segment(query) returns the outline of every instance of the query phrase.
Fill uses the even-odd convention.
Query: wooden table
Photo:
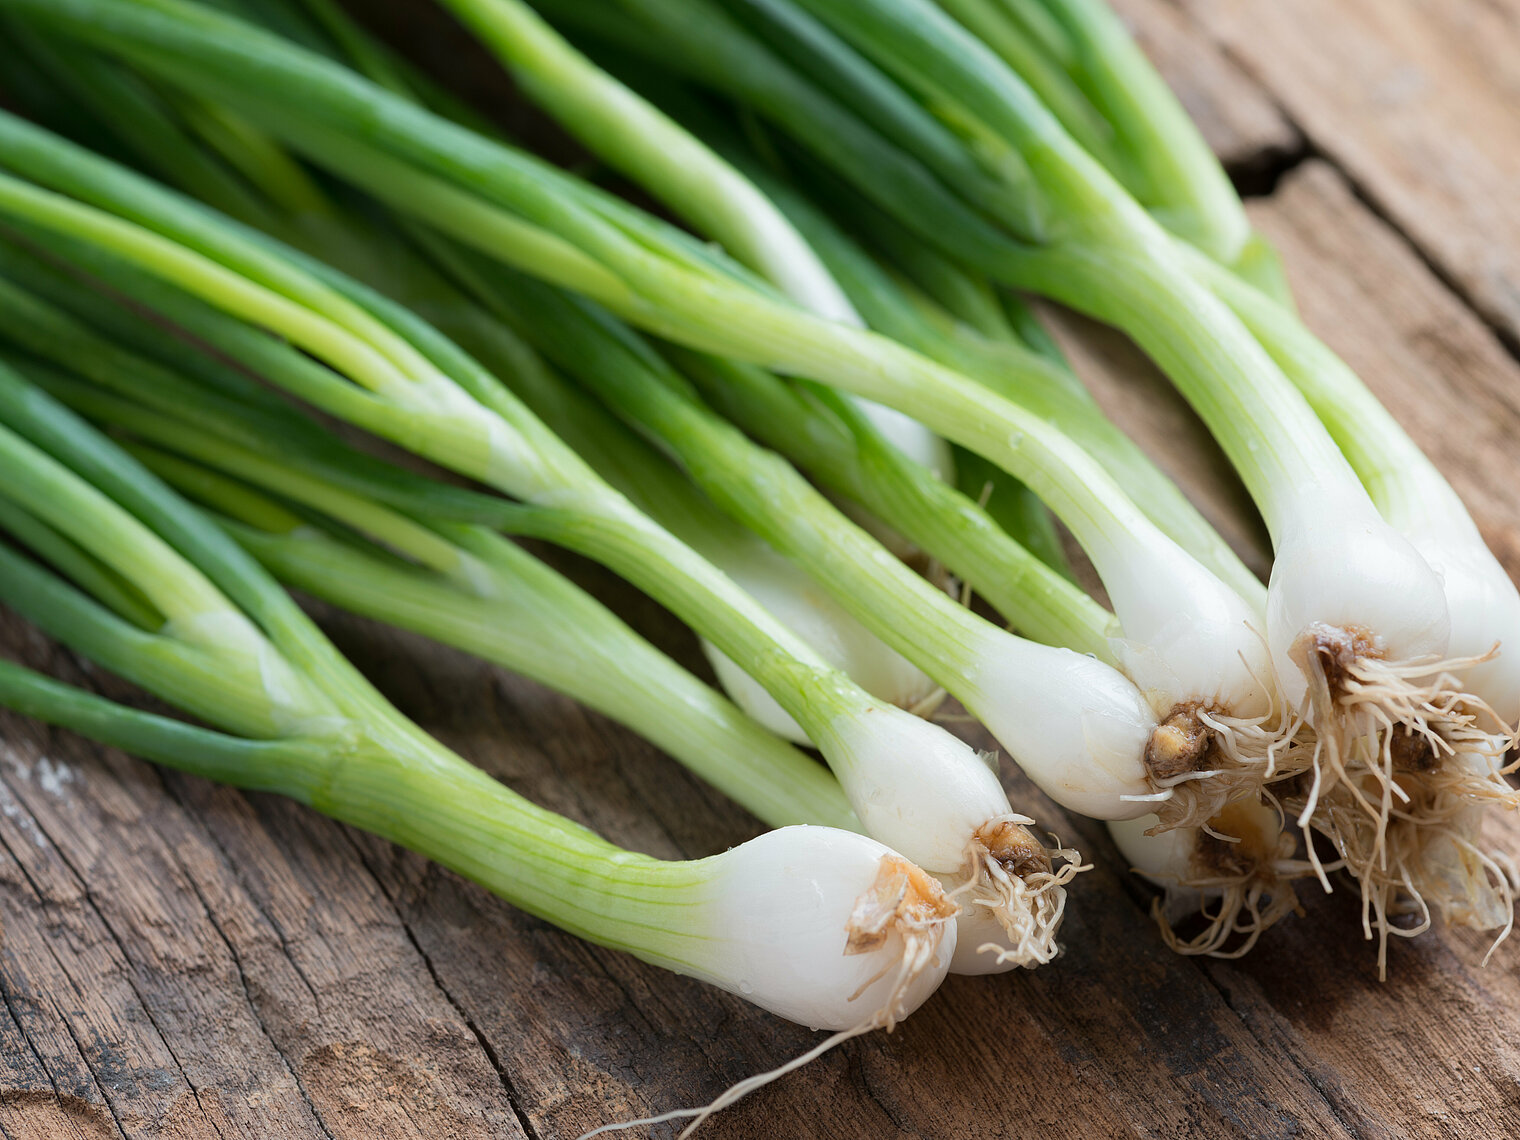
[[[574,940],[415,857],[279,799],[219,789],[6,716],[0,723],[0,1137],[570,1137],[601,1123],[696,1103],[807,1048],[814,1036],[724,995]],[[1062,960],[1037,972],[952,980],[895,1034],[851,1043],[712,1121],[709,1137],[851,1138],[1512,1136],[1520,1132],[1520,940],[1500,948],[1485,969],[1483,937],[1443,931],[1392,946],[1388,981],[1379,983],[1350,891],[1302,890],[1305,913],[1273,930],[1245,961],[1187,960],[1166,952],[1149,923],[1150,892],[1127,874],[1099,828],[1067,818],[1009,771],[1014,797],[1098,864],[1073,886]],[[1123,0],[1120,5],[1249,194],[1254,217],[1283,250],[1309,322],[1345,354],[1458,485],[1502,559],[1520,569],[1520,0]],[[754,834],[756,823],[626,732],[537,687],[373,624],[323,612],[330,634],[411,717],[516,789],[637,849],[672,857],[706,854]],[[1148,443],[1168,440],[1167,463],[1243,552],[1263,564],[1260,531],[1236,481],[1166,386],[1114,335],[1096,335],[1074,352],[1116,417]],[[693,642],[670,619],[592,567],[575,571],[683,661],[695,662]],[[0,633],[5,653],[84,684],[112,685],[7,615]]]

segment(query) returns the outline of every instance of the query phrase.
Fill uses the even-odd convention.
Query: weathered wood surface
[[[574,940],[417,858],[278,799],[219,789],[0,715],[0,1137],[569,1137],[608,1121],[695,1103],[808,1047],[813,1036],[703,987]],[[1015,799],[1097,861],[1073,888],[1064,958],[1048,969],[991,979],[953,979],[895,1035],[851,1043],[711,1122],[709,1136],[738,1137],[1495,1137],[1520,1134],[1520,945],[1504,945],[1483,969],[1484,939],[1445,931],[1391,947],[1389,982],[1379,984],[1350,893],[1302,892],[1306,913],[1279,926],[1242,962],[1182,960],[1162,948],[1146,915],[1150,894],[1126,874],[1098,827],[1069,820],[1010,773]],[[1122,0],[1120,6],[1235,170],[1274,170],[1312,150],[1252,211],[1284,253],[1309,322],[1353,363],[1460,488],[1505,563],[1520,574],[1520,365],[1494,332],[1520,251],[1513,179],[1452,185],[1439,160],[1454,153],[1466,171],[1520,170],[1520,127],[1492,112],[1507,89],[1513,107],[1520,39],[1513,2]],[[322,610],[325,627],[406,713],[514,788],[635,848],[670,857],[708,853],[754,834],[755,823],[628,733],[546,691],[415,638]],[[1237,484],[1187,413],[1123,340],[1089,327],[1078,358],[1112,412],[1158,454],[1246,555],[1263,564],[1261,535]],[[1396,161],[1408,139],[1368,110],[1370,68],[1343,62],[1376,51],[1380,74],[1423,75],[1432,109],[1405,105],[1399,130],[1419,128],[1424,150]],[[695,665],[694,644],[664,614],[592,567],[571,568],[661,645]],[[15,621],[0,616],[4,654],[111,692],[122,691]],[[1490,68],[1462,74],[1456,43]]]
[[[1520,212],[1515,199],[1520,176],[1520,68],[1515,49],[1520,40],[1520,2],[1505,0],[1176,0],[1274,99],[1313,149],[1339,165],[1374,209],[1386,215],[1512,344],[1520,342]]]

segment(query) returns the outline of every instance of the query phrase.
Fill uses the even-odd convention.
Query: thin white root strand
[[[692,1121],[679,1133],[678,1140],[685,1140],[710,1116],[728,1107],[750,1093],[809,1063],[845,1041],[872,1031],[879,1025],[873,1021],[834,1033],[812,1049],[776,1068],[738,1082],[731,1086],[706,1106],[699,1108],[676,1109],[654,1116],[605,1125],[582,1134],[577,1140],[588,1140],[599,1135],[688,1118]]]
[[[1186,877],[1145,872],[1153,879],[1171,879],[1162,897],[1154,901],[1151,912],[1168,947],[1179,954],[1234,959],[1247,954],[1266,931],[1290,913],[1302,913],[1293,883],[1315,875],[1313,864],[1295,857],[1295,835],[1281,828],[1281,817],[1270,830],[1244,825],[1251,815],[1236,805],[1210,826],[1199,828]],[[1205,920],[1204,928],[1191,938],[1184,938],[1175,930],[1179,921],[1197,914]],[[1238,937],[1244,937],[1238,944],[1230,945]]]
[[[1367,812],[1364,805],[1339,789],[1326,798],[1315,818],[1316,830],[1344,846],[1341,864],[1355,880],[1361,893],[1363,937],[1378,942],[1379,977],[1386,976],[1389,937],[1412,937],[1429,929],[1437,912],[1448,924],[1498,932],[1484,960],[1513,932],[1518,876],[1513,860],[1501,853],[1484,850],[1477,841],[1485,812],[1465,796],[1442,791],[1428,797],[1421,791],[1414,809],[1394,808],[1376,859],[1371,841],[1348,839],[1379,825]],[[1415,925],[1399,925],[1391,919],[1406,915],[1420,916]]]
[[[841,1044],[879,1028],[889,1033],[907,1013],[905,998],[920,975],[935,962],[945,928],[959,910],[941,889],[919,869],[896,857],[883,859],[878,877],[871,889],[857,899],[846,929],[846,954],[870,953],[880,949],[893,935],[902,939],[901,954],[861,984],[849,998],[852,1002],[895,967],[896,974],[884,1002],[855,1025],[836,1032],[806,1052],[773,1069],[735,1083],[704,1107],[672,1110],[655,1116],[605,1125],[581,1134],[579,1140],[623,1130],[690,1118],[690,1122],[679,1134],[678,1140],[691,1136],[706,1119],[755,1091],[814,1060]]]
[[[1157,824],[1148,834],[1154,835],[1180,828],[1204,827],[1231,802],[1254,797],[1270,782],[1297,773],[1309,764],[1298,741],[1303,720],[1278,708],[1260,717],[1238,717],[1202,705],[1177,707],[1157,734],[1169,730],[1198,737],[1191,754],[1163,760],[1155,747],[1147,751],[1147,764],[1152,769],[1151,784],[1161,790],[1156,806]]]
[[[1504,780],[1500,759],[1516,740],[1514,732],[1485,701],[1462,691],[1455,672],[1490,659],[1494,651],[1477,658],[1390,663],[1361,653],[1371,643],[1340,631],[1321,631],[1296,654],[1310,683],[1302,715],[1313,709],[1315,730],[1304,730],[1298,751],[1307,758],[1308,789],[1279,795],[1282,803],[1295,813],[1323,888],[1330,890],[1328,875],[1310,838],[1315,831],[1329,840],[1353,876],[1364,883],[1364,930],[1371,939],[1373,926],[1386,925],[1385,908],[1365,896],[1402,888],[1402,875],[1393,865],[1391,831],[1439,828],[1477,805],[1520,807],[1520,794]],[[1407,835],[1398,841],[1409,853],[1422,845]],[[1289,768],[1282,778],[1300,775]]]
[[[997,966],[1011,963],[1028,969],[1051,961],[1061,952],[1056,938],[1066,908],[1066,886],[1081,872],[1090,869],[1077,850],[1065,847],[1052,835],[1053,848],[1044,848],[1025,828],[1034,821],[1023,815],[1007,814],[988,821],[979,829],[968,845],[962,883],[949,894],[962,906],[988,909],[1008,937],[1009,944],[983,943],[977,953],[995,953]]]
[[[1289,914],[1302,912],[1292,881],[1312,875],[1312,870],[1299,861],[1290,861],[1265,873],[1260,870],[1244,876],[1193,880],[1180,893],[1169,889],[1164,896],[1153,901],[1152,915],[1167,946],[1180,955],[1238,959],[1249,952],[1265,932]],[[1186,940],[1175,930],[1178,920],[1196,913],[1206,921],[1202,931]],[[1229,949],[1224,948],[1236,935],[1244,935],[1244,941]],[[1178,906],[1185,900],[1197,900],[1195,905]],[[1212,900],[1206,892],[1220,892]]]

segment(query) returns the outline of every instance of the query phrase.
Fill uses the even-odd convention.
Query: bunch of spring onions
[[[1082,725],[1065,739],[1098,746],[1096,764],[1085,752],[1076,759],[1096,781],[1110,817],[1143,814],[1150,799],[1166,812],[1156,826],[1201,828],[1235,796],[1248,795],[1274,771],[1276,742],[1290,717],[1274,695],[1266,653],[1252,625],[1259,609],[1171,538],[1124,493],[1110,472],[1050,421],[894,341],[808,314],[667,227],[508,147],[453,125],[309,52],[192,6],[163,16],[163,5],[101,4],[28,15],[37,25],[79,37],[200,98],[215,98],[265,131],[481,252],[588,295],[632,322],[689,346],[852,389],[856,395],[892,403],[957,442],[1001,463],[1056,509],[1095,562],[1117,611],[1116,656],[1146,705],[1126,720],[1106,717]],[[967,882],[986,843],[968,810],[948,831],[972,830],[954,846],[920,853],[939,871],[958,867]],[[839,743],[796,718],[826,753]],[[249,66],[255,54],[258,83],[233,82],[236,71]],[[357,112],[370,124],[367,135],[345,127]],[[1009,892],[994,874],[983,891]],[[182,209],[160,223],[176,226]],[[56,168],[44,177],[61,186]],[[851,799],[861,809],[858,784]]]
[[[966,889],[970,915],[992,918],[1004,933],[996,958],[1011,965],[1050,959],[1073,864],[1061,868],[1027,830],[997,780],[974,750],[940,728],[872,697],[808,646],[726,576],[606,483],[476,361],[428,325],[348,278],[233,226],[162,189],[17,120],[2,122],[7,163],[146,221],[156,229],[21,179],[0,179],[0,200],[22,233],[57,256],[119,287],[121,270],[158,281],[153,307],[220,351],[328,412],[518,499],[508,525],[516,532],[556,542],[603,561],[679,614],[761,684],[822,750],[868,832],[913,851],[919,863]],[[154,290],[128,286],[140,301]]]
[[[1286,703],[1303,717],[1298,761],[1279,765],[1276,795],[1307,830],[1325,834],[1363,887],[1370,931],[1393,907],[1460,909],[1484,894],[1496,905],[1475,908],[1490,919],[1508,911],[1507,889],[1473,843],[1475,809],[1514,798],[1498,772],[1520,698],[1516,659],[1495,650],[1520,635],[1520,598],[1448,487],[1353,375],[1284,307],[1285,286],[1218,168],[1105,9],[1089,0],[1045,0],[1015,9],[951,0],[751,0],[728,7],[702,0],[617,0],[595,5],[546,4],[545,12],[615,66],[660,44],[659,98],[673,78],[718,92],[764,122],[808,181],[849,202],[849,216],[890,246],[904,231],[993,280],[1044,294],[1123,328],[1152,355],[1199,411],[1246,481],[1271,530],[1276,554],[1263,630]]]
[[[1231,455],[1266,516],[1278,554],[1263,629],[1287,706],[1301,714],[1297,760],[1282,764],[1274,797],[1297,814],[1301,827],[1324,834],[1363,887],[1364,927],[1387,936],[1390,909],[1439,910],[1464,922],[1507,930],[1511,912],[1509,876],[1474,841],[1483,806],[1515,801],[1499,770],[1520,700],[1520,674],[1494,648],[1520,631],[1520,598],[1445,483],[1357,380],[1269,294],[1286,290],[1217,167],[1103,7],[1080,0],[1052,0],[1024,15],[955,2],[944,14],[925,0],[741,4],[736,18],[711,3],[621,0],[601,6],[548,4],[548,11],[624,48],[677,56],[674,69],[741,102],[886,214],[887,243],[904,226],[1003,283],[1040,291],[1124,327],[1171,374]],[[586,124],[586,110],[542,94],[551,82],[580,90],[563,53],[516,3],[459,0],[452,4],[566,125]],[[881,154],[883,137],[917,177],[895,182],[858,156]],[[951,225],[925,206],[924,185],[938,172],[938,188],[960,196]],[[982,168],[971,180],[945,177],[934,156],[959,148],[962,165]],[[930,103],[969,143],[933,123],[914,99]],[[805,60],[826,58],[836,68],[826,79],[806,75]],[[983,241],[990,226],[1004,238],[991,253]],[[872,220],[855,200],[849,216]],[[939,151],[920,146],[936,133]],[[1188,243],[1167,240],[1164,224]],[[989,163],[981,148],[1002,148]]]
[[[1099,0],[593,0],[443,0],[545,112],[688,227],[684,231],[534,157],[368,37],[330,0],[0,0],[0,60],[27,119],[0,112],[0,521],[1,598],[57,637],[210,725],[211,731],[128,710],[0,665],[0,702],[219,780],[281,791],[424,852],[570,930],[708,980],[841,1039],[906,1016],[949,970],[978,973],[1050,962],[1078,854],[1038,842],[982,756],[925,717],[948,692],[1058,804],[1109,822],[1123,857],[1170,889],[1161,913],[1169,942],[1184,953],[1242,954],[1296,904],[1293,882],[1345,868],[1359,885],[1367,937],[1418,933],[1431,917],[1508,932],[1514,873],[1478,836],[1486,808],[1517,803],[1501,768],[1520,710],[1519,597],[1446,482],[1353,374],[1293,314],[1278,264],[1182,111]],[[322,639],[268,575],[345,607],[423,633],[550,684],[624,722],[781,831],[688,866],[634,857],[520,800],[407,724]],[[1192,402],[1251,490],[1274,540],[1273,576],[1265,589],[1157,466],[1103,416],[1012,288],[1050,298],[1128,331]],[[540,538],[604,562],[692,626],[733,704],[691,676],[506,536]],[[391,465],[319,427],[292,399],[475,482],[467,490]],[[1112,613],[1073,584],[1052,514],[1096,569]],[[957,602],[957,582],[981,595],[1015,633]],[[1207,921],[1186,939],[1170,923],[1198,908]],[[780,738],[820,750],[826,771]],[[788,910],[810,882],[817,906]]]
[[[407,845],[574,933],[721,986],[789,1018],[849,1035],[892,1023],[922,1003],[943,977],[955,943],[954,907],[935,880],[881,844],[858,833],[816,826],[785,826],[709,859],[674,864],[627,852],[516,795],[433,740],[397,712],[336,652],[292,601],[240,547],[127,454],[10,369],[0,366],[1,590],[5,603],[85,656],[214,727],[202,728],[128,708],[0,662],[0,698],[7,706],[172,766],[238,786],[287,794],[328,814]]]

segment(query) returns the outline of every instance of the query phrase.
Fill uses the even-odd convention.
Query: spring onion
[[[0,594],[9,605],[82,654],[213,725],[209,730],[120,706],[9,664],[0,664],[0,700],[7,706],[212,779],[291,796],[325,813],[415,849],[573,933],[715,984],[801,1023],[858,1033],[866,1024],[888,1026],[920,1004],[943,978],[955,937],[949,904],[935,882],[882,845],[859,834],[808,827],[783,828],[706,860],[668,862],[621,850],[586,829],[526,801],[434,741],[397,712],[342,658],[291,600],[232,542],[122,451],[9,370],[0,367],[0,492],[8,506],[140,595],[152,609],[153,625],[138,626],[16,546],[0,543]]]
[[[1348,458],[1382,514],[1440,576],[1451,620],[1447,682],[1419,695],[1411,716],[1397,719],[1368,748],[1367,766],[1385,773],[1382,779],[1358,779],[1354,771],[1325,787],[1307,786],[1283,797],[1283,805],[1329,840],[1362,885],[1365,931],[1385,943],[1392,926],[1385,917],[1402,909],[1436,907],[1453,922],[1506,933],[1513,921],[1514,879],[1480,836],[1485,808],[1516,806],[1520,796],[1503,776],[1516,766],[1505,761],[1520,719],[1520,654],[1502,650],[1520,643],[1520,594],[1451,486],[1360,379],[1288,309],[1200,257],[1192,257],[1193,269],[1236,313],[1304,394]],[[1345,705],[1366,701],[1357,685],[1337,697]]]
[[[987,172],[1002,179],[1008,206],[994,215],[978,212],[985,187],[964,195],[958,209],[925,223],[921,200],[849,158],[849,147],[817,147],[814,105],[772,84],[755,106],[903,224],[1000,281],[1042,293],[1124,328],[1152,355],[1194,405],[1240,471],[1265,517],[1277,551],[1264,630],[1288,704],[1304,711],[1316,735],[1277,774],[1288,780],[1305,761],[1317,772],[1303,824],[1312,827],[1318,798],[1337,789],[1362,799],[1374,814],[1370,865],[1384,867],[1383,835],[1402,792],[1393,776],[1395,740],[1408,736],[1427,741],[1468,732],[1476,705],[1457,678],[1474,656],[1452,647],[1451,620],[1441,577],[1410,540],[1382,518],[1338,447],[1293,383],[1235,313],[1198,280],[1178,244],[1077,144],[1020,78],[984,44],[923,0],[757,0],[747,6],[771,35],[805,36],[837,56],[851,53],[851,83],[836,76],[812,89],[807,100],[834,101],[845,128],[878,146],[888,137],[904,156],[923,152],[918,136],[887,122],[879,92],[885,85],[932,104]],[[628,1],[620,8],[663,12],[662,4]]]
[[[3,120],[5,160],[152,224],[151,228],[13,176],[0,178],[0,209],[36,240],[98,268],[121,261],[197,296],[229,340],[214,344],[251,367],[277,362],[265,377],[329,412],[521,500],[517,531],[567,546],[603,561],[681,615],[763,684],[825,754],[868,832],[913,849],[921,866],[969,885],[968,903],[997,915],[1020,962],[1049,960],[1063,907],[1066,878],[1010,807],[1002,786],[972,749],[943,730],[870,696],[819,657],[724,576],[612,490],[474,361],[418,319],[343,277],[239,230],[215,215],[123,170],[14,120]],[[283,335],[288,345],[259,332],[255,324]]]
[[[1046,423],[893,342],[803,313],[720,266],[623,205],[610,205],[585,186],[501,146],[426,114],[332,64],[203,9],[154,0],[151,8],[107,0],[72,0],[63,8],[6,0],[5,7],[41,25],[78,37],[169,81],[225,99],[269,132],[395,205],[520,268],[588,294],[631,322],[690,345],[826,382],[897,407],[947,438],[992,457],[1036,491],[1073,530],[1102,575],[1125,632],[1123,664],[1168,721],[1179,721],[1161,739],[1160,765],[1186,782],[1174,797],[1176,823],[1209,818],[1223,801],[1259,782],[1272,766],[1270,723],[1278,710],[1264,681],[1269,671],[1251,607],[1159,532],[1100,467]],[[255,56],[260,80],[253,86],[248,68]],[[369,123],[362,138],[343,124]]]

